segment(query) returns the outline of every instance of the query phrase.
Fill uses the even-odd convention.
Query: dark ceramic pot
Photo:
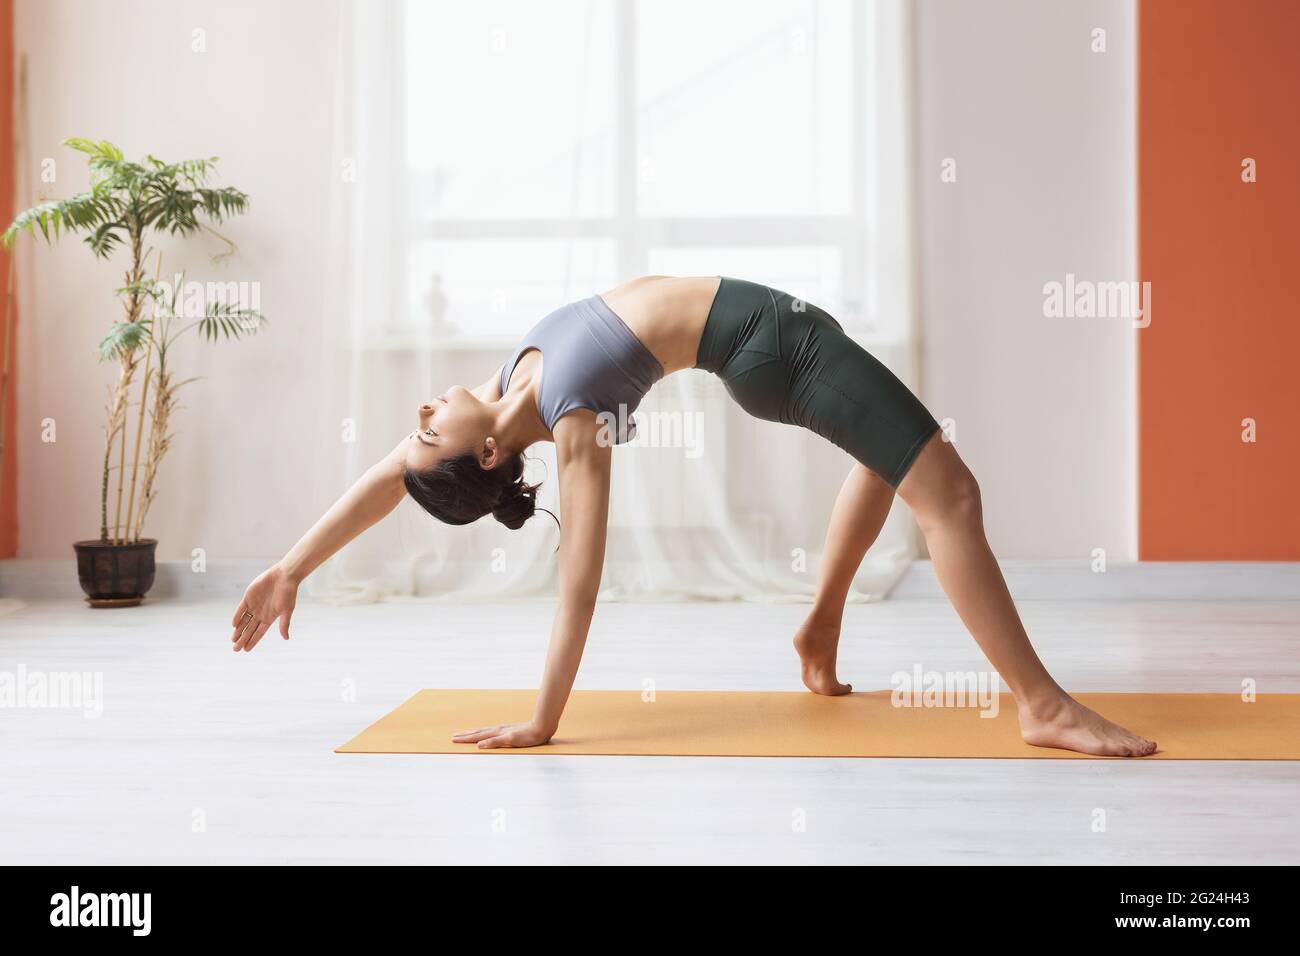
[[[75,542],[79,580],[89,605],[97,608],[137,606],[154,583],[156,539],[142,539],[138,542],[125,544],[90,540]]]

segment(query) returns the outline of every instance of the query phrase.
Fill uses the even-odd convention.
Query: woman
[[[250,585],[232,621],[234,651],[250,651],[277,619],[286,640],[298,584],[322,562],[393,509],[407,492],[431,515],[450,524],[468,524],[488,514],[515,530],[534,514],[537,486],[523,482],[523,451],[537,441],[554,441],[557,451],[563,531],[560,552],[560,597],[541,686],[531,721],[470,730],[453,740],[485,748],[542,746],[555,734],[577,672],[596,601],[605,547],[612,446],[635,435],[629,417],[647,390],[662,376],[695,366],[716,373],[739,405],[759,418],[804,426],[835,443],[856,459],[833,508],[814,605],[794,639],[806,687],[817,694],[840,695],[851,690],[837,678],[836,663],[843,608],[853,575],[882,526],[896,493],[910,506],[926,539],[938,578],[964,623],[1015,696],[1022,735],[1029,744],[1101,755],[1145,756],[1157,745],[1115,725],[1072,699],[1048,674],[1028,639],[984,534],[978,485],[928,411],[896,377],[846,335],[836,321],[820,309],[765,286],[727,278],[681,278],[645,277],[555,311],[540,322],[496,374],[473,390],[457,387],[418,408],[419,427],[367,472],[278,563]]]

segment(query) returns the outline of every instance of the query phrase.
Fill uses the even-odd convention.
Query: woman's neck
[[[540,418],[533,395],[532,383],[530,381],[527,386],[506,394],[493,405],[496,416],[492,432],[501,447],[522,450],[539,441],[552,441],[553,437]]]

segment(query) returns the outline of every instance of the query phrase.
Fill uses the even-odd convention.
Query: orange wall
[[[0,0],[0,230],[8,226],[14,215],[13,125],[14,89],[12,0]],[[10,374],[6,407],[5,447],[0,495],[0,558],[14,556],[17,545],[17,482],[16,333],[10,341]],[[9,270],[9,255],[0,251],[0,322],[2,322]],[[16,325],[16,308],[11,320]],[[4,340],[0,337],[0,351]]]
[[[1143,0],[1139,12],[1138,192],[1141,279],[1151,282],[1152,323],[1138,332],[1139,472],[1139,556],[1147,560],[1297,560],[1300,550],[1300,285],[1300,3],[1288,0]],[[1257,183],[1242,182],[1242,160],[1249,156],[1257,162]],[[1257,442],[1242,442],[1244,418],[1257,422]]]

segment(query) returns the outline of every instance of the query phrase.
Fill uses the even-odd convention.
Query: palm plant
[[[107,260],[122,248],[128,257],[123,286],[115,290],[122,311],[99,346],[101,359],[118,363],[118,377],[109,392],[100,490],[102,543],[139,543],[145,515],[155,495],[157,469],[171,442],[170,421],[178,389],[191,380],[176,380],[168,357],[171,344],[184,332],[195,329],[204,338],[237,337],[260,330],[265,321],[258,311],[227,302],[207,302],[198,316],[185,316],[179,307],[183,277],[170,287],[159,281],[161,253],[155,277],[145,276],[149,234],[189,236],[203,230],[219,238],[227,247],[218,259],[233,254],[234,245],[210,226],[247,211],[249,198],[235,187],[209,187],[217,157],[166,163],[151,155],[139,162],[126,160],[120,150],[110,142],[70,138],[63,143],[87,157],[92,188],[69,198],[43,202],[19,214],[0,239],[9,248],[20,233],[39,234],[51,245],[64,234],[81,234],[95,256]],[[126,465],[128,421],[132,390],[142,363],[138,419],[131,468]],[[110,477],[115,469],[117,481],[113,523],[109,521]],[[125,519],[122,513],[124,486],[128,469],[131,475]],[[143,481],[137,483],[142,446],[147,454]],[[144,441],[146,407],[149,412],[148,441]]]

